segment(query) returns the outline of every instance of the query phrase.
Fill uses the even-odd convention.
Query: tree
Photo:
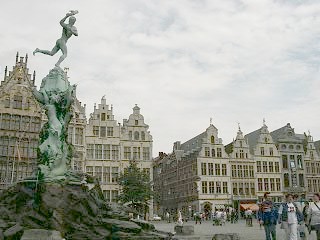
[[[139,212],[141,212],[145,215],[147,211],[148,207],[148,202],[153,195],[153,193],[150,179],[150,175],[138,168],[137,163],[133,161],[130,161],[130,165],[126,168],[125,168],[123,173],[121,173],[119,179],[119,183],[122,188],[122,190],[118,197],[118,200],[123,203],[130,203],[128,204]]]

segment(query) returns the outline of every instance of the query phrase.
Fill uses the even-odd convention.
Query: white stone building
[[[123,119],[123,126],[115,120],[113,112],[113,107],[107,104],[104,96],[97,108],[95,105],[93,113],[90,116],[85,135],[86,141],[86,172],[98,178],[101,184],[101,187],[107,201],[115,202],[121,190],[118,180],[118,176],[129,165],[129,161],[133,160],[137,162],[139,168],[150,174],[150,180],[153,178],[151,169],[152,167],[152,136],[148,130],[149,126],[145,124],[143,115],[140,114],[140,109],[137,105],[133,108],[133,112],[128,119]],[[152,215],[153,204],[150,202],[149,214]]]

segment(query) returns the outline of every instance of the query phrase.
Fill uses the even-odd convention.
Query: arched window
[[[136,131],[134,133],[134,138],[135,140],[139,140],[139,133],[140,132]]]
[[[212,134],[211,139],[211,143],[214,144],[215,142],[215,138]]]
[[[284,176],[284,187],[289,187],[290,183],[289,185],[289,173],[285,173]]]

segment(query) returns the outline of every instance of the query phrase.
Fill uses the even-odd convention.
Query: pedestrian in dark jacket
[[[270,192],[266,192],[264,195],[264,200],[261,204],[258,214],[258,219],[259,223],[263,225],[265,230],[266,240],[271,240],[272,236],[272,240],[276,240],[276,226],[278,219],[278,211],[274,208],[273,203],[270,198],[269,196]]]

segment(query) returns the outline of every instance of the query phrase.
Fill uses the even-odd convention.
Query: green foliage
[[[153,195],[153,193],[149,175],[137,167],[137,163],[132,161],[128,167],[124,169],[124,173],[120,174],[119,183],[122,187],[122,191],[119,196],[118,200],[123,203],[129,203],[133,206],[143,205],[147,205],[148,200],[150,200]]]

